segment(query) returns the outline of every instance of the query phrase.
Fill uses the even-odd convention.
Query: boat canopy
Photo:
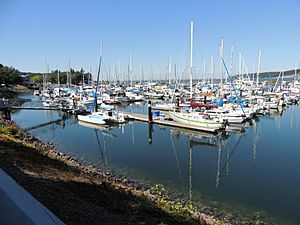
[[[213,108],[218,108],[218,106],[216,105],[212,105],[199,103],[191,101],[190,103],[190,107],[194,108],[197,107],[203,107],[208,109]]]

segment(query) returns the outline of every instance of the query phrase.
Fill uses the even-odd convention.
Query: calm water
[[[108,129],[82,126],[76,122],[72,116],[60,121],[62,117],[57,111],[19,111],[13,114],[12,118],[23,128],[32,128],[29,132],[44,141],[53,143],[60,150],[90,164],[143,181],[152,184],[163,184],[174,196],[197,202],[201,202],[213,207],[226,208],[234,212],[251,214],[260,211],[262,215],[276,221],[280,224],[300,224],[298,205],[300,201],[300,131],[299,124],[300,106],[290,106],[282,112],[273,111],[270,115],[259,117],[245,124],[245,128],[235,127],[237,131],[222,135],[215,136],[210,134],[181,130],[136,122]],[[127,106],[119,106],[120,110],[137,112],[146,114],[146,104],[134,104]],[[31,96],[23,96],[35,98],[33,102],[25,102],[26,105],[39,105],[38,99]],[[45,126],[38,127],[36,126],[54,120],[59,121]]]

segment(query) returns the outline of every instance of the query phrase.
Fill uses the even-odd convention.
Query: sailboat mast
[[[222,59],[224,59],[224,38],[222,38],[221,41],[220,51],[221,59],[220,65],[221,67],[221,72],[220,70],[221,74],[221,86],[223,83],[223,77],[224,71],[222,63]],[[227,80],[226,81],[227,83]]]
[[[203,72],[202,81],[205,81],[206,77],[206,60],[204,60],[203,63]]]
[[[69,58],[68,65],[69,75],[69,79],[68,84],[71,85],[72,84],[71,73],[70,59]]]
[[[171,84],[171,56],[169,59],[168,72],[168,82],[170,86]]]
[[[211,56],[211,84],[213,84],[214,68],[214,58],[215,57]]]
[[[295,65],[295,69],[294,82],[296,80],[297,72],[297,62]]]
[[[193,58],[193,21],[191,21],[191,32],[190,36],[191,34],[190,39],[191,40],[190,47],[190,100],[192,100],[192,72],[193,60],[192,62]]]
[[[95,112],[97,112],[97,94],[99,82],[99,79],[102,72],[101,73],[102,69],[101,70],[102,66],[102,45],[101,48],[101,53],[99,61],[99,65],[98,69],[97,80],[95,89],[94,98],[94,103],[93,107]]]
[[[60,85],[60,73],[58,69],[57,71],[57,80],[58,88]]]
[[[132,88],[132,56],[130,51],[129,67],[129,75],[130,85]]]
[[[262,53],[260,49],[259,53],[258,68],[257,75],[256,86],[258,87],[259,80],[259,76],[261,64],[261,53]]]
[[[242,80],[242,54],[240,50],[239,55],[239,73],[238,71],[239,75],[239,79]]]
[[[231,49],[231,56],[230,69],[230,75],[233,76],[233,54],[234,48],[232,44]],[[226,78],[227,80],[227,75]]]

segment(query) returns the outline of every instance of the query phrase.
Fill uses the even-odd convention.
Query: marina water
[[[19,125],[44,142],[51,142],[59,150],[89,164],[105,169],[114,174],[121,174],[148,184],[162,184],[175,197],[200,203],[213,208],[224,209],[241,215],[258,214],[273,223],[282,224],[300,224],[299,210],[298,204],[300,200],[300,126],[299,122],[300,106],[292,105],[282,111],[271,111],[269,115],[259,116],[241,126],[232,127],[229,132],[217,135],[154,125],[138,122],[131,122],[118,127],[102,128],[87,127],[79,124],[73,116],[62,119],[62,115],[57,111],[31,111],[21,110],[14,113],[12,117]],[[118,106],[118,110],[136,112],[146,114],[148,106],[144,103]],[[35,96],[22,96],[33,100],[24,104],[28,106],[41,104]],[[44,126],[38,126],[51,121],[57,121]]]

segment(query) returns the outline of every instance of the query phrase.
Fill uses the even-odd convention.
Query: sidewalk
[[[59,225],[63,225],[64,223],[52,213],[36,199],[24,189],[17,183],[8,175],[0,168],[0,224],[3,225]]]

